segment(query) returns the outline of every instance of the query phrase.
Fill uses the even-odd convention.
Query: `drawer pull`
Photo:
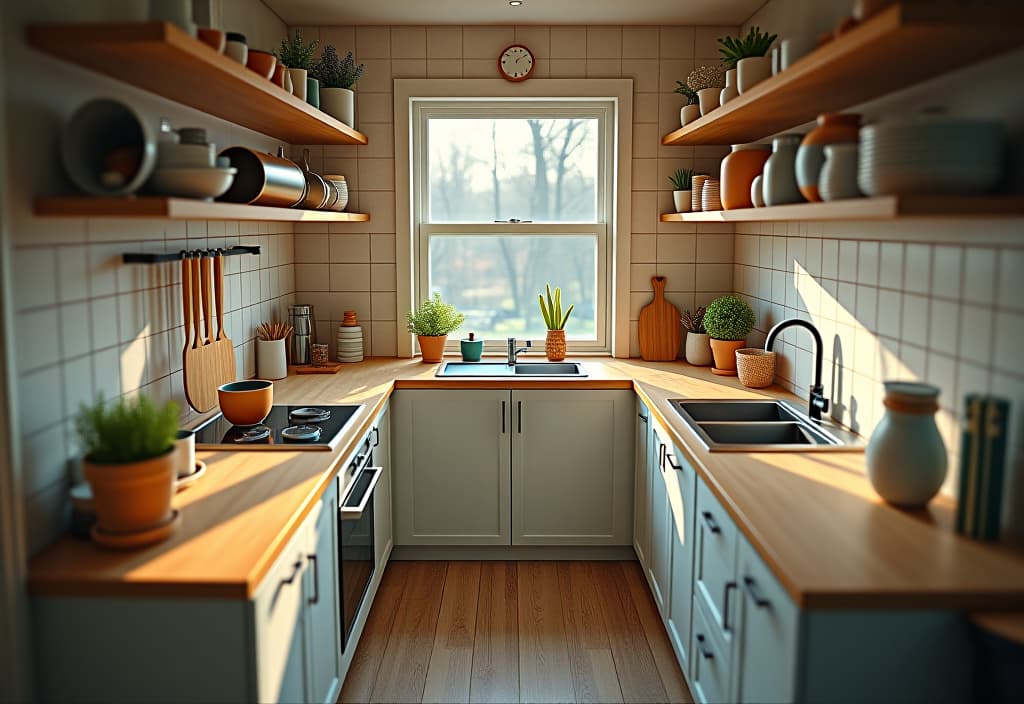
[[[648,421],[648,417],[640,413],[638,413],[638,417],[640,421],[646,424]]]
[[[714,659],[714,654],[706,645],[706,640],[703,634],[697,634],[696,637],[698,644],[698,650],[703,658],[709,660]]]
[[[372,429],[374,436],[373,448],[377,448],[380,444],[380,431],[378,427],[374,426]]]
[[[729,616],[730,592],[738,586],[735,581],[727,581],[724,586],[723,608],[722,627],[724,631],[729,631]]]
[[[752,577],[746,576],[744,579],[744,588],[750,598],[758,608],[771,608],[771,602],[757,591],[756,582]]]
[[[286,579],[282,579],[281,582],[282,585],[289,585],[293,583],[297,577],[303,565],[303,561],[300,559],[293,564],[293,570],[290,576]]]
[[[721,529],[710,512],[706,511],[701,513],[707,527],[710,532],[714,534],[717,534],[721,532]]]
[[[308,599],[309,604],[314,605],[319,602],[319,581],[317,556],[314,554],[308,554],[307,559],[312,563],[313,571],[313,582],[314,592],[313,596]]]
[[[666,453],[666,458],[669,464],[674,470],[678,471],[682,470],[682,464],[677,464],[674,460],[674,456],[670,453]]]
[[[506,433],[506,402],[502,400],[501,405],[501,424],[502,429],[501,431],[503,435]]]
[[[667,449],[665,443],[659,443],[659,467],[664,474],[665,468],[665,458],[667,455]]]

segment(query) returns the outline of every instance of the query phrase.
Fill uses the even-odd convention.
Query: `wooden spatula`
[[[190,259],[191,301],[193,336],[191,343],[186,349],[183,361],[183,372],[186,398],[191,406],[199,412],[205,412],[215,407],[218,402],[217,389],[218,385],[211,354],[211,345],[205,345],[201,329],[201,317],[200,306],[201,300],[209,301],[209,283],[202,281],[201,261],[204,257],[200,256]],[[205,271],[209,272],[208,263]]]
[[[221,385],[236,380],[236,362],[233,344],[226,334],[224,327],[224,290],[223,257],[219,248],[214,257],[214,280],[216,319],[217,327],[216,334],[213,340],[211,352],[214,357]]]

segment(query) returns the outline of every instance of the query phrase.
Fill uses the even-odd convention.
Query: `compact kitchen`
[[[0,702],[1016,702],[1024,698],[1024,293],[1024,7],[1014,0],[435,0],[93,0],[17,0],[0,6],[3,184],[0,190],[0,324]]]

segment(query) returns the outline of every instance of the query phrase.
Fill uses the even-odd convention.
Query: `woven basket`
[[[741,383],[745,386],[751,388],[761,388],[769,386],[773,383],[777,353],[756,348],[743,348],[736,351],[737,374]]]
[[[566,355],[566,341],[564,328],[561,330],[548,330],[546,335],[545,348],[546,356],[549,361],[556,362],[564,360]]]

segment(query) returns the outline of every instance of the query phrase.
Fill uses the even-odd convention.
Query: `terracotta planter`
[[[817,121],[818,126],[804,137],[799,146],[795,165],[797,182],[801,194],[809,201],[816,202],[821,200],[818,183],[821,171],[825,161],[824,148],[828,144],[857,143],[861,116],[857,114],[828,113],[818,116]]]
[[[143,532],[167,522],[172,516],[171,503],[177,473],[175,463],[176,455],[172,445],[164,455],[138,462],[117,464],[99,464],[85,458],[83,462],[84,475],[92,490],[99,531],[110,534]]]
[[[752,208],[754,204],[751,199],[751,189],[754,179],[762,173],[765,163],[771,155],[771,147],[767,144],[754,143],[733,145],[731,153],[724,158],[721,165],[721,199],[724,209]]]
[[[546,335],[545,346],[546,355],[548,360],[554,362],[558,362],[564,360],[566,355],[566,339],[564,330],[548,330]]]
[[[445,347],[447,339],[447,335],[437,336],[424,336],[420,335],[418,340],[422,355],[422,361],[425,363],[438,363],[442,361]]]
[[[736,376],[736,359],[735,352],[740,349],[746,346],[746,340],[719,340],[711,337],[710,343],[714,359],[713,373],[724,376]]]

